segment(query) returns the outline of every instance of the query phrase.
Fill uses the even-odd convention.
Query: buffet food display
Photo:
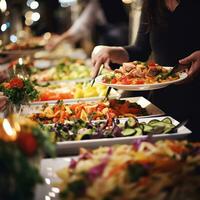
[[[40,71],[42,72],[37,72],[36,74],[32,75],[31,80],[37,80],[38,82],[49,81],[53,81],[72,80],[77,79],[90,78],[90,67],[82,60],[76,59],[72,59],[66,58],[58,63],[55,67],[51,67],[50,69],[42,70]]]
[[[68,166],[56,172],[61,181],[57,185],[61,191],[60,195],[61,199],[83,199],[87,200],[92,199],[96,200],[101,199],[114,199],[112,200],[122,199],[131,200],[136,199],[140,200],[147,199],[173,200],[182,199],[182,200],[191,199],[195,200],[199,199],[200,176],[199,172],[200,160],[199,152],[200,148],[200,143],[191,143],[184,141],[174,141],[167,140],[154,143],[146,141],[139,141],[135,142],[131,145],[118,145],[110,147],[103,147],[93,150],[81,149],[79,156],[71,160]]]
[[[27,38],[19,39],[14,43],[9,43],[5,45],[1,45],[0,48],[0,52],[4,54],[15,54],[32,53],[32,51],[35,52],[39,50],[43,49],[47,42],[43,37],[31,37],[33,38],[25,39]]]
[[[88,122],[81,119],[72,121],[69,121],[65,123],[59,123],[45,128],[50,131],[50,136],[54,141],[58,142],[63,141],[86,140],[94,139],[111,138],[121,137],[140,136],[145,135],[152,136],[158,134],[162,134],[173,133],[173,128],[176,126],[172,122],[172,120],[168,117],[161,120],[157,119],[150,120],[149,122],[139,122],[137,118],[131,117],[133,118],[129,118],[124,122],[122,122],[118,119],[113,118],[110,123],[110,120],[102,121],[92,121]]]
[[[103,85],[95,83],[92,87],[91,83],[86,81],[87,82],[62,82],[58,83],[50,84],[45,87],[40,85],[36,85],[35,87],[38,92],[39,92],[39,96],[37,100],[38,101],[60,100],[69,99],[80,99],[94,97],[104,97],[107,91],[107,87]],[[118,92],[113,89],[111,90],[110,96],[118,97],[119,96]]]
[[[31,117],[32,119],[42,123],[45,124],[60,123],[60,122],[64,123],[65,121],[74,120],[80,119],[85,121],[96,120],[109,119],[107,120],[112,121],[113,118],[118,117],[125,117],[138,116],[147,115],[147,111],[138,104],[134,102],[134,103],[124,100],[119,100],[113,99],[105,102],[100,101],[91,103],[89,102],[85,102],[70,104],[65,104],[61,101],[60,101],[56,104],[52,106],[47,104],[43,106],[41,112],[32,115]]]
[[[101,76],[97,77],[93,86],[92,82],[90,61],[85,59],[73,58],[69,56],[62,58],[51,57],[52,53],[46,51],[44,60],[37,59],[38,54],[27,57],[22,57],[15,61],[8,64],[8,77],[0,86],[0,91],[8,98],[9,106],[18,106],[17,112],[22,115],[26,115],[26,118],[18,117],[14,120],[8,117],[9,111],[2,113],[2,119],[0,123],[0,156],[3,160],[3,169],[0,173],[3,178],[0,182],[1,188],[5,189],[9,186],[9,193],[0,192],[0,197],[18,198],[23,200],[22,196],[27,200],[32,198],[35,185],[42,182],[42,176],[46,183],[40,187],[55,186],[60,199],[70,200],[74,199],[115,200],[121,199],[125,200],[134,199],[185,200],[187,196],[198,200],[197,190],[200,186],[199,173],[200,160],[199,155],[200,144],[191,143],[184,141],[177,141],[176,138],[183,138],[192,132],[184,126],[177,127],[181,124],[170,116],[157,117],[165,114],[146,99],[137,97],[124,99],[120,98],[121,91],[112,89],[107,97],[108,86],[124,90],[128,89],[141,91],[161,88],[185,78],[182,74],[172,74],[171,69],[154,63],[145,63],[137,61],[125,63],[118,69],[112,71],[104,69]],[[34,160],[47,153],[53,156],[54,148],[59,152],[61,149],[64,156],[73,156],[80,148],[80,155],[73,158],[64,169],[53,170],[49,173],[50,166],[45,170],[54,177],[59,178],[59,182],[54,182],[35,166]],[[0,51],[12,53],[33,50],[37,50],[45,45],[43,38],[35,38],[31,40],[19,41],[3,46]],[[46,189],[41,189],[42,193],[37,199],[47,199],[55,195],[52,191],[45,194]],[[25,182],[16,182],[23,174]],[[23,112],[23,106],[27,107],[28,112]],[[163,138],[172,140],[154,141]],[[34,106],[39,106],[36,113],[34,110]],[[8,158],[9,166],[6,162]],[[43,159],[41,163],[46,163]],[[182,196],[186,191],[186,196]]]

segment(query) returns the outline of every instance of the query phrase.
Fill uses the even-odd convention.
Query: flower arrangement
[[[2,199],[9,200],[19,199],[22,200],[29,200],[33,199],[34,195],[34,189],[36,184],[44,182],[39,172],[38,166],[40,159],[44,153],[50,155],[54,155],[54,146],[48,138],[48,134],[41,130],[38,124],[29,119],[18,117],[18,121],[14,115],[9,118],[3,119],[0,122],[0,187],[0,196]]]
[[[21,78],[18,76],[14,76],[14,77],[10,79],[10,81],[2,83],[0,86],[0,91],[4,93],[5,96],[7,96],[10,102],[15,105],[19,105],[23,103],[27,103],[37,98],[38,94],[38,92],[34,87],[32,83],[29,79],[25,79]]]

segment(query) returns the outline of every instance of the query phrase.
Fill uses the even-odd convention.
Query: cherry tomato
[[[27,133],[20,133],[18,137],[17,142],[20,148],[26,155],[30,156],[34,155],[35,151],[36,153],[37,147],[37,141],[35,137],[36,136],[31,135],[33,134]]]
[[[144,84],[144,80],[138,80],[137,79],[136,84]]]
[[[131,80],[126,77],[124,77],[121,79],[121,83],[127,85],[129,85],[133,82]]]
[[[155,68],[156,67],[156,63],[152,60],[148,62],[148,67],[151,68]]]
[[[24,84],[23,80],[17,77],[15,77],[11,79],[10,82],[10,87],[13,88],[23,88]]]
[[[8,89],[12,88],[11,87],[10,83],[3,83],[4,88]]]
[[[117,83],[117,79],[115,78],[114,77],[111,81],[112,85],[113,84]]]

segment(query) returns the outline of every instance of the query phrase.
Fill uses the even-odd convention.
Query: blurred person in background
[[[65,32],[60,36],[56,38],[55,37],[51,40],[47,46],[47,49],[51,50],[58,46],[64,39],[71,43],[75,43],[82,39],[92,35],[96,36],[94,39],[95,44],[114,45],[127,45],[128,43],[129,21],[129,17],[126,9],[124,3],[120,0],[90,0],[82,13],[75,23],[71,27],[70,29]]]
[[[188,69],[188,78],[184,83],[176,85],[171,85],[165,88],[151,92],[149,98],[151,101],[163,109],[166,113],[171,115],[180,121],[187,119],[189,119],[188,127],[194,132],[198,133],[200,131],[199,122],[200,104],[199,106],[200,98],[199,92],[200,90],[200,27],[198,26],[200,17],[200,0],[144,0],[140,26],[136,42],[134,45],[123,47],[117,46],[113,47],[107,46],[98,46],[94,48],[92,55],[92,62],[94,66],[94,76],[96,75],[101,65],[109,67],[110,63],[115,63],[122,64],[122,63],[136,60],[143,61],[147,61],[151,53],[156,63],[166,66],[173,66],[178,63],[190,65]],[[200,134],[194,137],[200,139]],[[147,98],[147,93],[139,93],[145,95]],[[139,94],[134,92],[137,96]]]

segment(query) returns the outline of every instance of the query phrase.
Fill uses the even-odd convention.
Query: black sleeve
[[[150,40],[149,33],[149,27],[145,16],[143,10],[141,16],[140,24],[138,32],[136,41],[134,45],[126,46],[124,47],[128,53],[129,55],[129,61],[133,61],[137,60],[139,61],[143,61],[143,62],[147,60],[151,52]]]

